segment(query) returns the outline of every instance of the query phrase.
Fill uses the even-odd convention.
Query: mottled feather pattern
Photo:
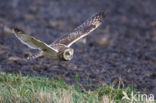
[[[63,44],[54,44],[49,46],[51,46],[51,47],[58,51],[62,48],[66,48],[67,46]]]
[[[103,21],[106,15],[107,14],[103,11],[100,12],[91,17],[86,21],[75,29],[73,30],[76,31],[81,30],[87,28],[91,26],[95,26],[95,28],[100,25]]]
[[[56,40],[52,45],[55,44],[59,43],[62,44],[67,45],[69,47],[78,40],[84,37],[85,36],[86,36],[91,32],[97,28],[100,24],[102,24],[103,21],[106,15],[107,14],[103,11],[100,12],[90,18],[82,24],[75,29],[74,28],[73,32],[70,33],[62,36],[62,37]]]

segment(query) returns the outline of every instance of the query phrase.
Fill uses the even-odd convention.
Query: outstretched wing
[[[58,51],[54,49],[45,43],[29,35],[25,33],[21,30],[16,28],[13,29],[15,30],[13,30],[16,37],[24,44],[33,49],[39,49],[46,52],[52,53],[56,54],[55,53]]]
[[[98,13],[93,16],[86,21],[75,29],[71,33],[64,35],[52,43],[52,45],[55,44],[63,44],[67,46],[68,47],[69,47],[74,43],[80,39],[86,36],[91,32],[97,28],[100,24],[102,24],[103,21],[106,15],[105,11],[102,11]]]

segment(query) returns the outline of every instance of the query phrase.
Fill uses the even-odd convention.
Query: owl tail
[[[43,58],[44,57],[43,52],[44,51],[41,51],[38,53],[27,57],[27,60],[30,60],[38,58]]]

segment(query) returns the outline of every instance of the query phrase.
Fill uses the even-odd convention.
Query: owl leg
[[[39,58],[43,58],[44,56],[42,51],[40,51],[40,52],[34,55],[27,57],[28,60]]]

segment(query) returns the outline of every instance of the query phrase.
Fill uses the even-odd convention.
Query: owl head
[[[58,56],[60,60],[67,61],[71,60],[73,58],[74,50],[72,48],[66,47],[61,49],[60,49],[58,53]]]

